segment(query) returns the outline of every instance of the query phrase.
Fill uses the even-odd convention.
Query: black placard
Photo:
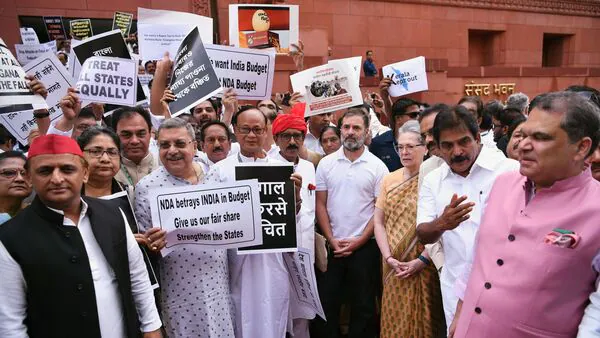
[[[297,251],[297,241],[294,185],[290,178],[293,172],[293,165],[274,165],[270,163],[265,163],[265,165],[246,165],[236,166],[235,171],[236,180],[254,179],[258,179],[260,190],[261,214],[263,230],[263,245],[248,247],[238,249],[238,252],[245,253],[290,252]]]
[[[45,16],[43,18],[46,28],[47,33],[49,38],[49,41],[56,40],[66,39],[66,35],[65,30],[63,23],[62,17],[58,16]]]

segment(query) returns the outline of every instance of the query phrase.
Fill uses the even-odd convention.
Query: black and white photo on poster
[[[222,88],[216,75],[199,34],[198,28],[194,27],[187,35],[181,44],[174,59],[173,71],[169,87],[177,99],[169,103],[169,109],[173,117],[177,116],[187,111],[199,103],[221,92]]]
[[[129,50],[119,29],[95,35],[83,41],[72,41],[72,47],[73,53],[76,57],[75,64],[73,69],[81,69],[81,65],[89,58],[93,56],[99,56],[114,57],[126,59],[132,59]],[[147,100],[142,87],[138,80],[137,82],[136,97],[136,104],[141,104]],[[75,71],[72,75],[75,79],[79,78],[79,72]]]
[[[293,172],[293,165],[289,163],[239,163],[235,169],[236,180],[258,179],[260,190],[260,195],[263,238],[263,244],[258,246],[239,248],[237,254],[250,254],[276,252],[297,252],[297,239],[294,184],[290,178]]]

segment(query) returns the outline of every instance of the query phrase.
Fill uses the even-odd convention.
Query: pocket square
[[[549,233],[545,235],[544,242],[547,244],[556,246],[564,248],[570,248],[572,249],[576,247],[580,240],[580,236],[572,231],[556,228]]]

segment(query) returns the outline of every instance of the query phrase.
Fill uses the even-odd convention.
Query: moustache
[[[181,156],[169,156],[171,157],[166,157],[167,160],[174,161],[181,160],[185,157]]]
[[[470,160],[468,156],[456,156],[450,159],[452,164],[455,163],[466,161]]]
[[[287,148],[287,150],[296,150],[300,148],[296,145],[289,145]]]
[[[592,162],[591,165],[591,169],[594,170],[600,170],[600,162]]]
[[[221,147],[216,147],[212,150],[214,151],[212,152],[223,151],[223,148]]]

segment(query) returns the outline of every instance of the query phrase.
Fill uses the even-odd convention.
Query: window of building
[[[543,34],[543,40],[542,67],[557,67],[569,65],[569,58],[571,39],[572,35],[545,33]]]
[[[469,62],[469,66],[484,66],[499,65],[504,63],[505,46],[504,39],[504,32],[502,31],[481,30],[469,29],[468,34]]]

